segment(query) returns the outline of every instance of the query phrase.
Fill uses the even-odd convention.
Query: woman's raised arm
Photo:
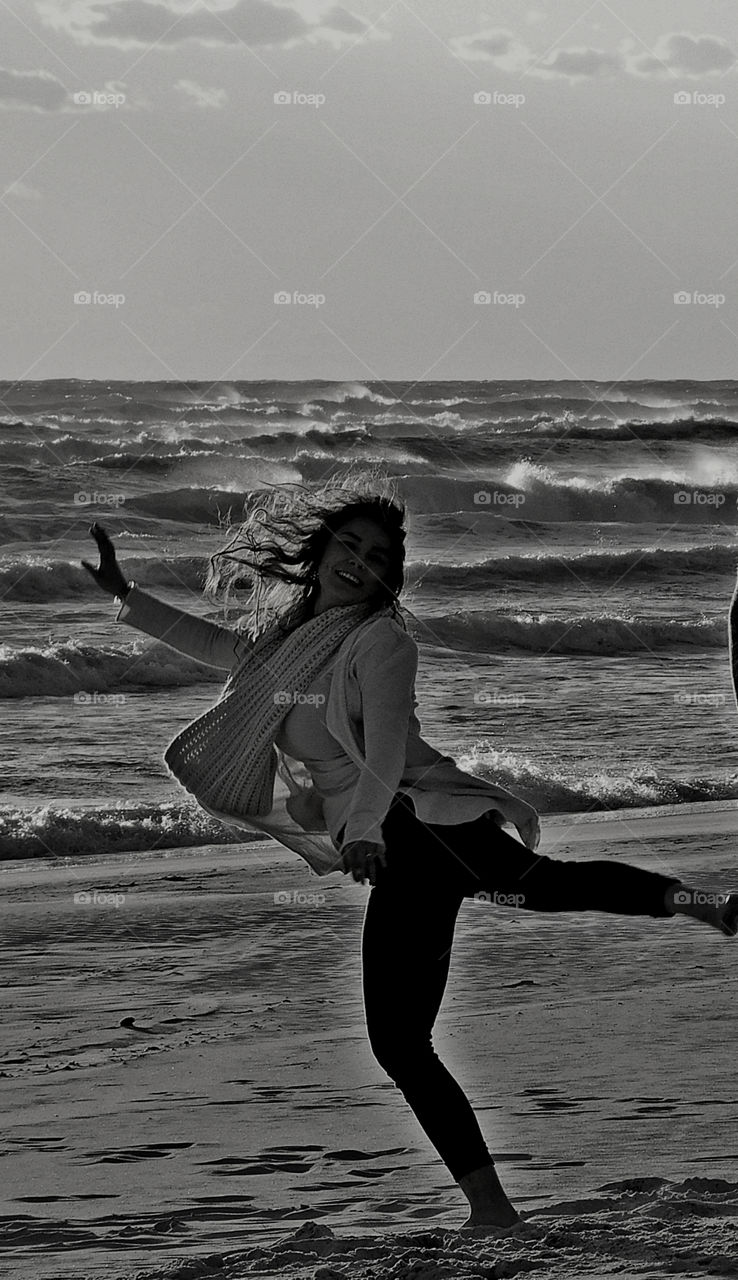
[[[82,563],[102,590],[122,600],[122,606],[116,617],[116,621],[122,621],[160,640],[170,647],[207,665],[229,672],[252,645],[250,640],[231,629],[195,616],[161,601],[126,580],[118,564],[112,541],[102,527],[96,523],[91,526],[90,533],[96,540],[100,553],[100,566],[96,569],[83,559]]]

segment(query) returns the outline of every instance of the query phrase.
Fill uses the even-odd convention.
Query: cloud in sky
[[[533,61],[533,55],[529,49],[518,41],[514,33],[509,30],[501,28],[487,28],[470,35],[453,37],[449,42],[452,50],[456,55],[466,61],[476,61],[494,64],[498,69],[511,72],[522,71]]]
[[[367,31],[368,25],[345,8],[335,5],[319,12],[309,21],[296,8],[261,0],[239,0],[227,6],[178,8],[161,0],[115,0],[105,5],[99,0],[80,0],[70,9],[61,7],[59,0],[44,0],[37,9],[45,24],[68,35],[81,45],[101,44],[124,48],[156,44],[165,48],[192,41],[205,45],[237,46],[241,44],[286,47],[308,40],[325,39],[333,42],[358,38]]]
[[[179,89],[193,100],[199,108],[222,108],[227,100],[227,94],[225,89],[211,87],[206,88],[189,79],[180,79],[175,83],[174,88]]]
[[[616,49],[610,50],[585,46],[574,46],[557,48],[548,53],[543,61],[538,61],[534,52],[518,40],[512,31],[500,28],[486,28],[473,34],[453,37],[449,44],[455,54],[466,61],[486,63],[501,71],[518,71],[542,78],[591,79],[619,75],[651,76],[682,75],[697,77],[725,72],[736,64],[736,56],[727,41],[714,35],[695,35],[685,32],[673,32],[660,37],[651,53],[633,54],[631,41],[623,41]]]
[[[20,71],[0,67],[0,108],[38,112],[77,113],[110,107],[112,95],[120,95],[123,87],[119,82],[108,80],[102,85],[89,89],[70,91],[54,76],[44,70]],[[124,93],[120,101],[128,101],[129,107],[133,105]],[[98,101],[90,102],[93,94],[98,95]]]
[[[694,77],[725,72],[736,64],[736,56],[725,39],[710,35],[696,36],[686,32],[665,34],[654,47],[655,56],[645,55],[632,60],[633,71],[642,75],[676,73]]]
[[[554,50],[549,57],[531,70],[537,75],[554,75],[574,79],[584,78],[589,79],[621,73],[626,69],[622,56],[617,52],[611,52],[594,48],[577,47]]]
[[[43,70],[33,71],[18,71],[0,67],[0,107],[28,109],[38,111],[57,111],[69,106],[69,94],[63,84],[53,75]]]

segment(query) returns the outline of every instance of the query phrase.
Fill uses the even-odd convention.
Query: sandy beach
[[[5,1274],[13,1277],[108,1278],[200,1275],[451,1279],[477,1276],[738,1275],[738,1100],[735,1089],[735,944],[691,921],[537,915],[466,901],[459,918],[449,985],[435,1035],[436,1049],[470,1094],[509,1195],[537,1230],[534,1239],[474,1239],[459,1231],[467,1205],[401,1097],[373,1059],[364,1031],[358,956],[362,916],[369,889],[335,876],[319,879],[276,845],[255,844],[3,865],[7,929],[2,1090],[5,1104],[3,1246]],[[541,850],[562,857],[616,856],[722,889],[734,884],[736,801],[545,819]]]

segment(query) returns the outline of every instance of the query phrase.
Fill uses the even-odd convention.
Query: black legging
[[[537,911],[600,911],[628,915],[671,916],[664,903],[665,890],[681,881],[614,860],[565,861],[534,854],[485,815],[471,822],[452,825],[423,824],[416,816],[410,799],[396,796],[383,825],[387,867],[377,866],[376,884],[371,889],[365,913],[362,942],[363,992],[368,1035],[375,1057],[403,1095],[455,1180],[493,1161],[468,1098],[433,1050],[432,1031],[447,981],[455,923],[463,898],[485,893],[506,903]]]

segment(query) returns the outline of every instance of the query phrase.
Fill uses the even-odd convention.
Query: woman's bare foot
[[[665,895],[665,902],[668,910],[675,914],[687,915],[720,930],[724,935],[732,937],[738,935],[738,893],[718,893],[695,890],[685,885],[674,885],[669,887]]]
[[[738,932],[738,893],[719,895],[724,899],[717,909],[718,916],[717,925],[727,936],[736,936]]]
[[[471,1213],[468,1219],[462,1224],[464,1228],[489,1228],[501,1230],[522,1225],[522,1220],[507,1197],[497,1175],[494,1163],[490,1163],[458,1180],[458,1184],[466,1196],[471,1206]]]

